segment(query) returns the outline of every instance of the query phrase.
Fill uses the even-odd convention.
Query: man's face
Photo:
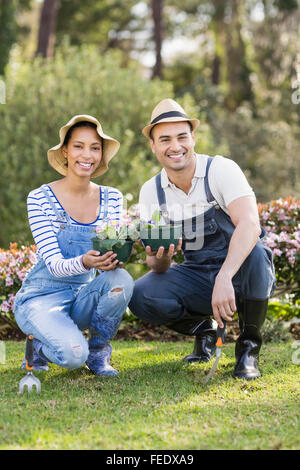
[[[176,171],[182,170],[194,164],[194,152],[195,140],[194,133],[191,131],[189,123],[184,121],[182,122],[171,122],[158,124],[153,128],[152,133],[153,140],[150,138],[150,146],[152,151],[156,156],[161,165],[167,170]]]

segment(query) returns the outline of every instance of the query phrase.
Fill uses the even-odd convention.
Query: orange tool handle
[[[222,347],[224,343],[225,338],[226,322],[223,318],[222,321],[224,326],[222,327],[224,328],[217,327],[217,339],[216,346],[218,347]]]

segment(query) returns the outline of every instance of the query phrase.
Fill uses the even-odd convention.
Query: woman
[[[130,275],[123,269],[112,251],[103,255],[92,249],[91,239],[93,230],[105,220],[119,221],[122,208],[122,195],[116,188],[95,185],[90,179],[104,173],[108,168],[109,161],[119,150],[119,142],[103,133],[101,125],[93,116],[79,115],[74,117],[60,129],[60,143],[48,151],[48,162],[65,177],[30,192],[27,200],[29,221],[34,239],[37,246],[38,261],[28,273],[16,297],[15,304],[15,318],[23,333],[34,335],[34,369],[39,370],[48,370],[48,361],[69,369],[76,369],[85,363],[92,372],[100,376],[119,374],[110,364],[112,348],[109,342],[116,332],[131,297],[133,289],[133,281]],[[89,329],[89,343],[85,338],[81,330]],[[95,269],[101,272],[96,278]]]

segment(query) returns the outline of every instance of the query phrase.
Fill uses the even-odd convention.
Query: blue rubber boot
[[[91,349],[87,360],[86,365],[95,375],[104,376],[115,376],[120,373],[109,364],[112,352],[112,348],[110,343],[99,346],[96,350]]]
[[[48,362],[45,357],[45,355],[43,359],[42,354],[42,352],[39,352],[42,346],[42,343],[38,340],[34,338],[33,341],[33,367],[35,371],[49,371]],[[21,366],[22,369],[26,369],[26,361],[25,356]]]

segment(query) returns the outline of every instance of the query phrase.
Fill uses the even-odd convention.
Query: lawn
[[[108,450],[155,449],[159,450],[194,449],[300,449],[299,408],[300,388],[299,383],[300,367],[292,363],[293,343],[269,343],[263,347],[260,364],[263,375],[261,379],[250,382],[236,380],[231,377],[234,364],[234,343],[225,344],[217,373],[206,386],[202,385],[206,374],[213,362],[186,366],[181,357],[191,351],[191,343],[171,342],[113,341],[113,365],[121,372],[117,378],[98,378],[84,368],[69,372],[52,364],[48,373],[35,373],[42,381],[42,393],[18,395],[18,384],[24,373],[20,368],[25,342],[6,341],[6,363],[0,366],[0,449],[104,449]]]

